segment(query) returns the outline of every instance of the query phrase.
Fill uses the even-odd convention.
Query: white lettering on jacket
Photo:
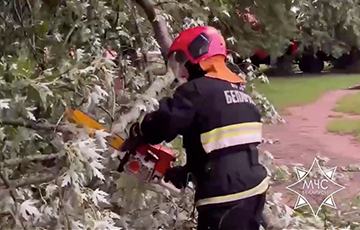
[[[224,93],[226,100],[227,104],[240,103],[250,103],[255,105],[255,104],[251,98],[250,96],[245,93],[238,90],[225,90]]]

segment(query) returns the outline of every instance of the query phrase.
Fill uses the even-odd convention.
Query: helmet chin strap
[[[206,72],[205,75],[207,77],[220,79],[231,83],[237,83],[244,84],[247,82],[229,69],[226,65],[225,61],[225,57],[218,55],[202,61],[199,63],[201,68]]]

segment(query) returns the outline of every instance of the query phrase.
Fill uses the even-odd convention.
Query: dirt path
[[[303,164],[305,168],[309,168],[315,157],[318,155],[329,158],[328,166],[338,166],[337,171],[341,171],[341,166],[345,166],[356,163],[360,164],[360,144],[355,142],[354,138],[350,135],[340,135],[328,132],[326,128],[328,121],[334,117],[340,115],[332,111],[339,99],[346,95],[356,93],[359,91],[341,90],[328,92],[315,102],[315,103],[298,107],[289,108],[290,115],[284,115],[283,117],[288,123],[284,125],[269,125],[264,127],[264,137],[274,140],[280,141],[274,144],[263,144],[259,147],[273,153],[276,163],[290,166],[299,163]],[[353,178],[345,184],[343,184],[346,188],[337,195],[354,196],[360,189],[360,172],[349,174]],[[286,196],[291,193],[284,189],[285,185],[278,188]],[[286,203],[290,202],[295,205],[296,197],[287,198]]]

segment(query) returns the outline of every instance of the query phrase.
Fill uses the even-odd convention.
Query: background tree
[[[358,13],[360,9],[359,6],[359,1],[355,0],[345,1],[315,1],[301,0],[297,2],[298,10],[298,20],[301,27],[299,37],[303,44],[303,47],[310,46],[314,51],[321,50],[331,57],[330,58],[335,68],[340,69],[344,69],[348,68],[353,69],[358,61],[359,35],[359,29],[360,27]]]

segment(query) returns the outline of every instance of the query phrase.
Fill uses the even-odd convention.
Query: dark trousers
[[[261,224],[263,224],[262,214],[264,207],[266,199],[266,193],[259,195],[255,196],[241,200],[229,203],[219,204],[206,206],[198,208],[198,225],[197,230],[259,230]]]

